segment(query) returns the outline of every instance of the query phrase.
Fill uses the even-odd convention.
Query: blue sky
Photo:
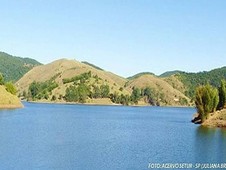
[[[180,70],[194,72],[208,70],[226,65],[226,0],[114,0],[32,0],[0,0],[0,14],[1,18],[0,25],[0,50],[16,56],[29,57],[33,58],[43,63],[48,63],[60,58],[64,58],[75,59],[79,61],[87,61],[97,65],[107,70],[125,77],[130,76],[136,73],[146,71],[152,72],[158,75],[166,71],[175,70]]]

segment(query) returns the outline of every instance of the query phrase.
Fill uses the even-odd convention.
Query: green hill
[[[177,70],[173,71],[168,71],[160,75],[159,77],[163,77],[162,78],[171,76],[177,74],[181,73],[181,71]]]
[[[2,73],[4,77],[5,81],[12,81],[14,82],[20,79],[21,77],[35,66],[42,64],[33,59],[27,58],[16,57],[3,52],[0,52],[0,73]]]
[[[221,79],[226,79],[226,67],[221,67],[223,68],[219,68],[209,71],[207,71],[195,73],[191,73],[181,72],[176,74],[175,77],[176,77],[183,83],[186,88],[185,92],[184,92],[186,96],[193,98],[194,97],[195,89],[198,85],[203,85],[208,83],[216,87],[218,87]]]

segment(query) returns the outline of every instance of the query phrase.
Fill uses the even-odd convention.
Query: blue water
[[[148,163],[226,163],[226,131],[222,129],[217,129],[202,128],[189,122],[196,109],[192,108],[143,107],[103,106],[69,105],[24,103],[25,108],[12,110],[0,110],[0,170],[17,169],[58,169],[97,170],[139,170],[148,169]]]

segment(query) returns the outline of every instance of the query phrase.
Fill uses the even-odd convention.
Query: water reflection
[[[202,163],[208,163],[223,162],[225,161],[226,151],[226,130],[224,129],[215,128],[211,128],[200,126],[198,128],[197,126],[196,132],[194,145],[195,151],[194,150],[195,158],[195,162]]]

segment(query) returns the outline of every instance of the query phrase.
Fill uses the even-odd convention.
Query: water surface
[[[226,131],[221,129],[215,129],[203,128],[189,122],[195,110],[194,108],[148,107],[99,106],[75,105],[47,104],[24,103],[25,108],[13,110],[0,110],[0,169],[65,169],[92,170],[137,170],[148,169],[149,163],[206,163],[226,163]]]

